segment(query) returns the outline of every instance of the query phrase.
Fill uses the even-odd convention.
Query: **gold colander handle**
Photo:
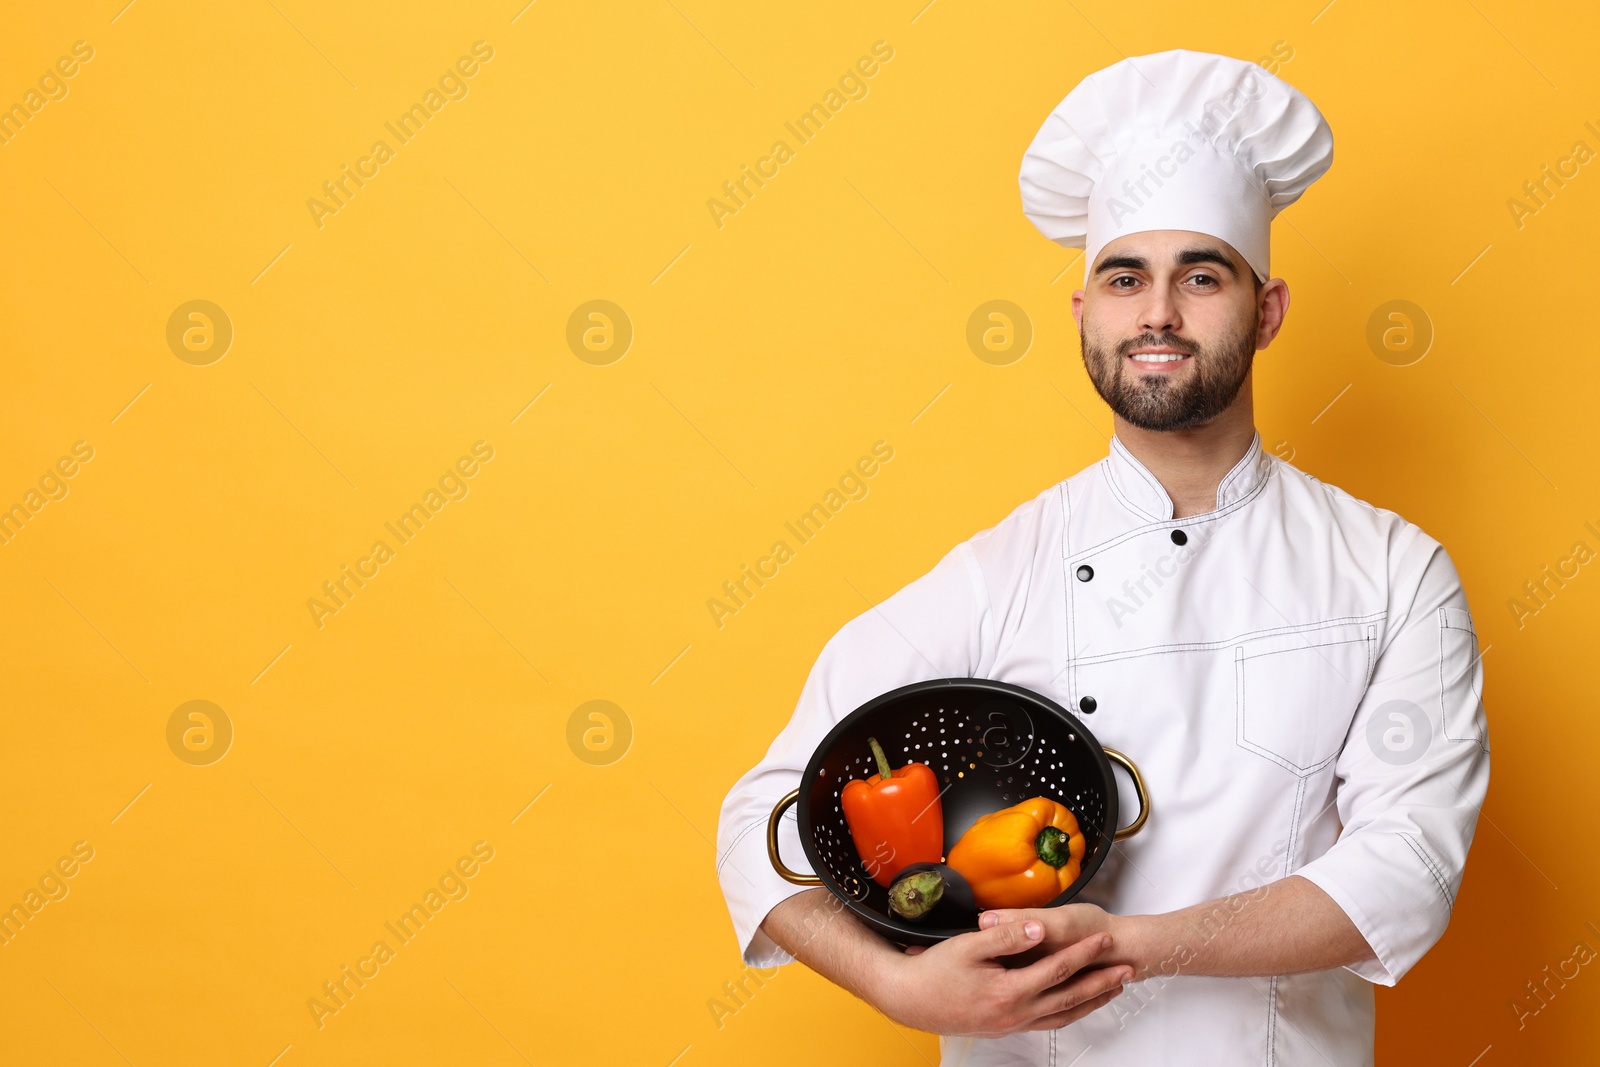
[[[1113,762],[1118,764],[1129,773],[1140,803],[1140,810],[1136,819],[1126,827],[1116,829],[1113,835],[1113,840],[1120,841],[1137,834],[1147,822],[1150,812],[1150,802],[1146,785],[1141,773],[1133,762],[1121,752],[1110,748],[1104,748],[1105,755]]]
[[[778,842],[778,829],[780,820],[786,809],[796,803],[799,797],[800,789],[796,788],[779,801],[770,815],[767,828],[767,848],[772,865],[779,875],[789,882],[801,886],[823,886],[823,880],[815,875],[808,875],[793,871],[781,859]]]

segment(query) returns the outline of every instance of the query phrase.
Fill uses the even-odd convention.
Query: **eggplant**
[[[976,925],[978,912],[975,899],[969,883],[961,873],[942,863],[921,862],[909,865],[896,874],[888,890],[889,909],[892,914],[914,924],[926,922],[939,927],[958,927]]]

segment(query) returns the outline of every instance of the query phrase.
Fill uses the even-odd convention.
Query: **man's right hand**
[[[997,1037],[1024,1031],[1056,1029],[1075,1022],[1111,1001],[1133,975],[1130,967],[1093,967],[1110,945],[1110,936],[1097,932],[1021,967],[1008,967],[1003,958],[1038,947],[1044,931],[1035,919],[1024,922],[1003,922],[988,929],[962,934],[923,950],[908,950],[885,975],[876,1003],[883,1012],[898,1023],[934,1034]]]

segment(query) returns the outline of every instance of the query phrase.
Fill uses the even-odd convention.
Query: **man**
[[[1330,167],[1333,140],[1323,117],[1304,95],[1252,65],[1220,56],[1172,52],[1126,60],[1087,78],[1052,113],[1023,160],[1024,210],[1049,238],[1085,250],[1085,286],[1071,298],[1088,374],[1115,417],[1109,455],[955,548],[928,573],[844,627],[823,649],[787,725],[761,762],[734,785],[721,810],[717,867],[746,963],[763,967],[798,959],[903,1024],[940,1034],[944,1062],[977,1065],[1371,1064],[1375,984],[1393,985],[1444,932],[1488,782],[1488,754],[1476,636],[1457,572],[1441,545],[1393,512],[1370,506],[1264,452],[1253,425],[1251,360],[1279,334],[1290,302],[1286,283],[1268,274],[1269,221]],[[801,890],[774,874],[762,833],[774,802],[794,787],[818,742],[838,719],[885,690],[933,677],[996,677],[1050,696],[1142,767],[1153,808],[1143,832],[1117,845],[1076,902],[1053,908],[985,913],[978,931],[904,952],[868,930],[823,889]],[[792,862],[802,854],[792,818],[780,824],[780,849]]]

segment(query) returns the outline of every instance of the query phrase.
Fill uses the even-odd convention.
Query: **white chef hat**
[[[1253,63],[1213,54],[1176,50],[1126,59],[1084,78],[1049,115],[1023,157],[1019,178],[1024,212],[1047,237],[1066,247],[1084,248],[1086,274],[1107,242],[1130,233],[1169,229],[1204,232],[1233,246],[1263,281],[1268,277],[1271,218],[1294,201],[1332,165],[1332,130],[1307,96]]]

